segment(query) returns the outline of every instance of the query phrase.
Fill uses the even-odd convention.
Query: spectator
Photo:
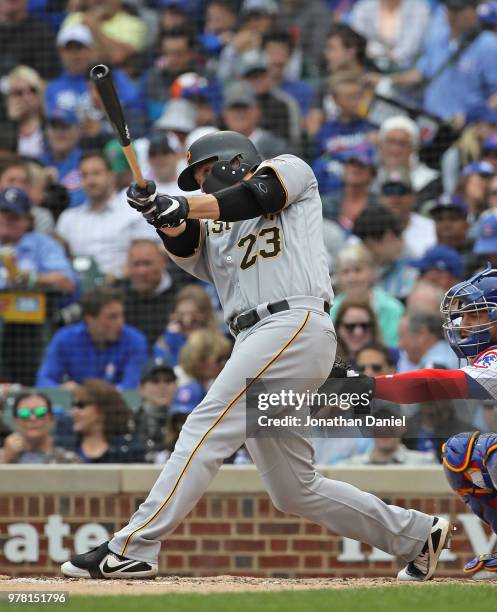
[[[0,448],[4,445],[5,439],[13,432],[8,426],[4,419],[4,410],[6,402],[6,396],[9,392],[11,385],[7,384],[2,384],[0,387]]]
[[[27,193],[31,200],[32,205],[30,211],[33,221],[33,231],[49,234],[53,231],[54,225],[54,221],[53,216],[50,211],[41,206],[45,194],[44,190],[39,199],[34,174],[36,171],[32,170],[30,166],[20,158],[14,157],[1,166],[0,173],[0,190],[14,187]],[[46,175],[42,170],[43,180],[46,184]]]
[[[405,428],[401,426],[377,426],[372,428],[372,433],[374,440],[374,444],[372,448],[364,453],[354,455],[336,465],[349,465],[353,466],[366,465],[423,465],[435,463],[435,457],[434,452],[414,450],[409,450],[402,442],[402,436],[405,432]],[[391,409],[380,409],[374,413],[375,419],[390,419],[399,415]]]
[[[394,116],[385,120],[381,125],[379,133],[379,150],[380,164],[374,189],[378,191],[387,174],[393,169],[400,167],[408,169],[412,187],[419,202],[423,202],[429,199],[433,199],[439,196],[442,190],[441,178],[439,172],[429,167],[419,160],[418,153],[421,145],[419,128],[413,120],[404,116]]]
[[[463,432],[472,430],[471,424],[458,418],[451,401],[439,401],[435,402],[425,402],[420,405],[419,411],[410,418],[407,422],[407,430],[403,437],[403,442],[408,449],[424,452],[433,452],[440,463],[441,461],[441,449],[444,442],[453,435]]]
[[[307,60],[310,66],[318,66],[322,56],[322,46],[328,32],[333,21],[333,16],[330,10],[322,0],[314,0],[311,2],[304,0],[282,0],[281,5],[279,18],[280,22],[280,27],[285,30],[297,32],[299,37],[299,43],[301,44],[303,57]]]
[[[196,113],[194,104],[188,100],[179,98],[181,99],[174,99],[167,103],[162,114],[154,124],[155,129],[167,135],[174,149],[186,153],[187,149],[186,142],[189,134],[197,127],[196,118]]]
[[[147,114],[150,121],[154,121],[159,118],[170,95],[170,88],[174,80],[181,74],[198,71],[195,61],[195,40],[190,30],[184,28],[168,30],[161,34],[159,44],[159,54],[154,66],[143,76],[141,87],[141,97],[146,101]]]
[[[399,326],[399,346],[405,353],[412,367],[402,366],[399,362],[399,372],[408,371],[412,369],[436,368],[449,369],[458,369],[458,360],[451,348],[443,338],[443,333],[440,315],[423,312],[409,311],[402,319]]]
[[[278,12],[278,5],[275,0],[244,0],[241,8],[240,21],[238,31],[230,38],[229,43],[224,46],[220,55],[217,76],[221,82],[229,82],[240,75],[239,67],[243,61],[245,54],[261,50],[263,36],[274,28]]]
[[[477,28],[476,0],[444,0],[445,10],[438,19],[434,19],[426,37],[423,52],[415,68],[390,76],[392,83],[402,86],[415,88],[424,84],[423,101],[424,110],[443,119],[449,120],[456,117],[463,118],[471,108],[491,102],[493,94],[497,92],[497,68],[491,59],[497,51],[497,34],[489,31],[480,32]],[[457,59],[450,61],[456,49],[463,47]]]
[[[179,363],[183,374],[187,381],[179,386],[174,401],[176,409],[181,406],[184,411],[191,412],[204,398],[210,385],[222,370],[231,352],[231,344],[229,340],[217,331],[206,329],[199,329],[190,334],[180,353]]]
[[[107,62],[115,66],[124,66],[139,52],[143,49],[146,43],[145,38],[146,26],[140,18],[123,10],[121,0],[108,0],[104,3],[93,0],[71,0],[69,7],[70,12],[62,24],[61,29],[80,23],[88,27],[97,45],[96,52],[101,61]]]
[[[371,193],[370,188],[375,174],[374,153],[373,148],[369,145],[358,145],[345,151],[341,156],[343,164],[343,185],[337,189],[332,189],[336,179],[334,172],[335,165],[333,161],[324,161],[324,165],[315,164],[314,168],[323,202],[323,216],[339,223],[344,230],[350,231],[355,221],[367,207],[375,206],[377,202],[376,196]],[[331,185],[327,184],[328,177],[331,177]],[[331,176],[328,171],[327,166],[331,167]]]
[[[36,286],[48,288],[67,293],[71,293],[75,289],[74,274],[61,246],[52,238],[44,234],[32,231],[31,201],[25,192],[13,187],[0,191],[0,247],[10,246],[15,250],[15,261],[16,275],[13,280],[16,285],[32,287]]]
[[[76,435],[75,446],[76,451],[83,463],[135,463],[144,461],[144,447],[130,434],[131,412],[122,396],[112,385],[105,381],[89,378],[75,389],[72,407],[73,430]]]
[[[353,228],[353,234],[360,238],[371,254],[375,264],[376,272],[376,285],[384,290],[397,299],[404,300],[411,290],[416,280],[417,274],[416,270],[409,265],[411,256],[404,242],[398,221],[391,212],[382,206],[365,209],[355,221]]]
[[[61,212],[69,206],[70,202],[70,197],[67,188],[55,181],[51,171],[42,166],[38,161],[29,161],[26,165],[29,172],[29,194],[33,203],[33,216],[36,229],[45,233],[52,232],[54,227],[54,218],[58,218]]]
[[[46,91],[46,100],[47,110],[49,114],[58,109],[75,112],[81,123],[82,137],[91,137],[96,132],[95,122],[99,122],[103,119],[99,112],[99,106],[95,107],[91,93],[91,85],[88,79],[88,72],[92,62],[97,56],[94,39],[88,26],[81,24],[75,24],[59,31],[57,38],[57,48],[63,70],[57,77],[48,83]],[[140,111],[143,103],[139,99],[137,90],[130,78],[121,70],[116,68],[113,72],[113,77],[121,104],[132,133],[136,138],[136,113]]]
[[[311,136],[315,135],[324,120],[332,120],[337,117],[338,111],[335,101],[328,90],[329,78],[343,73],[356,75],[358,82],[365,73],[366,55],[366,41],[363,36],[354,31],[349,25],[342,23],[334,23],[328,34],[324,51],[324,57],[326,65],[325,72],[316,104],[309,115],[307,122],[307,130]]]
[[[177,389],[176,376],[172,367],[158,357],[147,362],[142,370],[139,390],[142,401],[134,417],[134,433],[145,449],[145,461],[153,463],[160,452],[164,451],[167,439],[170,420],[170,409]]]
[[[165,31],[177,28],[187,28],[191,19],[188,9],[189,7],[187,0],[159,0],[158,4],[159,14],[159,27],[161,31]]]
[[[393,168],[384,174],[380,189],[379,202],[395,216],[399,224],[403,239],[409,252],[416,257],[420,257],[432,246],[436,243],[435,225],[432,219],[428,219],[413,211],[416,200],[408,170],[403,167]]]
[[[194,73],[184,73],[177,78],[171,85],[171,98],[180,98],[185,99],[191,102],[195,108],[196,120],[196,124],[200,127],[216,125],[218,122],[217,114],[220,112],[222,103],[222,92],[220,84],[216,81],[208,82],[206,78]]]
[[[163,358],[174,366],[178,364],[180,351],[193,331],[204,328],[212,332],[218,330],[218,324],[211,300],[206,292],[197,285],[187,285],[177,294],[171,316],[165,330],[154,346],[154,356]]]
[[[438,244],[445,245],[465,254],[472,250],[472,243],[468,235],[469,226],[468,217],[468,209],[464,201],[460,196],[448,194],[442,194],[438,199],[427,206],[427,212],[434,221],[435,225],[436,235]]]
[[[417,260],[411,260],[411,265],[418,269],[420,273],[420,280],[429,282],[437,286],[446,291],[454,285],[462,281],[464,277],[464,265],[462,256],[455,250],[445,245],[436,245],[428,250],[423,257]]]
[[[119,290],[108,288],[99,288],[86,292],[81,300],[83,321],[63,328],[57,331],[48,345],[45,357],[37,376],[37,386],[44,387],[62,386],[62,388],[73,389],[88,378],[99,378],[123,390],[138,388],[140,371],[147,358],[146,339],[141,332],[125,324],[123,298]]]
[[[234,33],[236,24],[237,14],[235,3],[231,0],[211,0],[206,7],[206,15],[204,33],[218,37],[221,46],[227,43],[232,37]]]
[[[80,162],[80,168],[83,188],[87,201],[81,206],[63,211],[56,224],[56,232],[67,244],[73,256],[85,256],[94,258],[100,270],[110,278],[122,278],[129,247],[132,241],[139,238],[155,238],[155,233],[136,211],[123,206],[123,195],[115,192],[115,176],[106,157],[98,151],[84,153]]]
[[[54,419],[51,400],[44,394],[37,391],[25,391],[16,397],[13,407],[16,431],[7,436],[0,451],[0,463],[9,464],[49,464],[80,463],[80,459],[72,452],[61,447],[55,446],[52,431],[54,424]]]
[[[368,344],[357,353],[356,368],[358,372],[367,376],[376,376],[394,374],[396,370],[392,352],[388,348],[381,344],[377,343]]]
[[[458,190],[462,198],[468,207],[472,220],[478,219],[482,213],[488,208],[488,203],[486,198],[489,180],[495,173],[494,168],[491,163],[484,161],[469,164],[465,166],[462,172],[460,184]]]
[[[497,209],[497,175],[493,175],[489,180],[487,186],[486,200],[488,204],[488,208],[491,210],[493,209]]]
[[[4,76],[17,66],[25,65],[34,69],[45,79],[54,76],[58,69],[58,62],[55,50],[54,38],[46,25],[30,16],[27,8],[28,0],[12,0],[0,2],[0,77]]]
[[[266,129],[260,127],[261,115],[261,108],[251,87],[247,83],[239,82],[233,84],[228,90],[224,98],[223,120],[227,129],[241,133],[250,138],[264,159],[270,159],[282,154],[288,150],[288,146],[285,141]]]
[[[171,144],[171,140],[165,132],[161,131],[152,135],[149,142],[148,153],[148,159],[151,171],[149,177],[156,182],[158,192],[170,194],[171,195],[184,195],[184,192],[177,186],[178,172],[178,164],[180,160],[180,156]]]
[[[331,315],[334,321],[344,300],[351,299],[368,299],[375,313],[381,336],[387,345],[395,347],[398,343],[398,326],[404,310],[403,304],[379,287],[374,286],[375,273],[373,260],[368,250],[362,244],[347,247],[339,254],[337,264],[338,284],[342,292],[336,295],[331,310]]]
[[[423,41],[430,20],[430,5],[424,0],[359,0],[353,7],[351,15],[351,24],[354,29],[365,36],[368,41],[367,51],[368,55],[382,71],[391,72],[401,69],[407,69],[412,67],[422,51]]]
[[[158,452],[155,456],[154,462],[157,464],[165,464],[174,450],[176,442],[181,432],[184,423],[195,406],[188,404],[173,404],[169,411],[167,429],[164,442],[164,449]]]
[[[169,318],[173,308],[173,304],[177,290],[177,286],[167,269],[168,258],[163,248],[159,243],[150,240],[142,239],[131,242],[128,253],[127,266],[128,278],[122,281],[119,286],[124,290],[125,318],[128,324],[138,329],[146,336],[149,348],[153,345],[164,329],[165,323]]]
[[[379,332],[377,320],[374,312],[368,300],[359,298],[348,298],[342,302],[336,313],[335,326],[337,334],[338,347],[337,352],[353,365],[355,365],[357,356],[360,350],[371,343],[379,341]]]
[[[494,169],[497,173],[497,134],[495,132],[491,134],[483,141],[481,153],[481,160],[490,162],[494,167]]]
[[[425,281],[417,281],[407,298],[406,303],[406,311],[410,313],[413,312],[433,314],[433,315],[440,316],[440,305],[445,293],[441,288]]]
[[[9,73],[6,78],[7,108],[7,116],[11,123],[6,125],[5,129],[12,129],[17,139],[17,153],[25,157],[38,158],[43,152],[44,147],[43,138],[43,102],[45,86],[38,73],[28,66],[18,66]]]
[[[79,145],[81,134],[81,127],[75,112],[56,109],[47,117],[46,136],[47,146],[44,154],[39,157],[39,162],[48,167],[55,180],[67,188],[70,195],[70,206],[79,206],[84,200],[79,165],[82,151]]]
[[[491,263],[492,267],[497,267],[497,211],[492,210],[482,215],[477,226],[477,234],[473,250],[474,254],[478,257],[482,264],[486,263],[487,261]]]
[[[338,111],[337,116],[323,124],[315,137],[316,155],[326,154],[336,165],[335,173],[337,176],[335,188],[341,183],[342,163],[341,155],[348,150],[359,145],[365,146],[370,141],[370,134],[377,129],[359,114],[359,109],[364,93],[363,87],[355,74],[342,72],[329,79],[329,90],[333,97]]]
[[[294,151],[298,151],[301,143],[301,119],[298,105],[292,97],[283,91],[273,83],[268,67],[266,56],[261,51],[253,51],[243,55],[238,68],[238,75],[252,87],[261,110],[261,126],[288,142]]]
[[[300,114],[304,120],[308,115],[313,103],[314,97],[314,91],[309,82],[305,80],[299,80],[295,78],[290,78],[290,74],[292,55],[294,52],[294,44],[290,34],[284,31],[270,32],[264,36],[262,48],[267,58],[269,74],[274,85],[287,94],[293,97],[299,106]]]

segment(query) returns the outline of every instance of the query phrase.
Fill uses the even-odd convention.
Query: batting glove
[[[140,187],[137,183],[132,183],[126,192],[127,202],[133,208],[142,213],[151,213],[155,208],[155,202],[157,195],[157,191],[156,184],[152,181],[147,181],[145,187]]]
[[[189,211],[189,207],[187,199],[182,196],[171,196],[158,194],[155,200],[153,208],[150,212],[143,212],[143,215],[147,221],[157,229],[166,228],[174,228],[179,226],[183,221],[187,219]]]

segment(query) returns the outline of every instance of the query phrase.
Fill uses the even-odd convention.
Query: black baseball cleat
[[[62,564],[61,569],[62,573],[65,577],[78,578],[109,579],[150,578],[155,577],[158,572],[158,565],[152,563],[134,560],[117,554],[111,551],[108,546],[108,541],[85,553],[75,556],[69,561]]]
[[[443,550],[450,547],[450,542],[451,532],[454,528],[446,519],[439,517],[434,517],[430,534],[420,554],[403,569],[398,572],[397,579],[401,581],[426,581],[432,578],[437,566],[439,558]]]

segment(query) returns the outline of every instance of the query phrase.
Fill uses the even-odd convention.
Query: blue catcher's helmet
[[[497,324],[497,270],[488,265],[483,271],[477,273],[468,280],[457,284],[448,290],[442,301],[440,309],[443,317],[443,327],[448,342],[458,357],[465,358],[474,357],[495,343],[491,338],[490,329]],[[476,323],[469,325],[462,325],[463,313],[476,313]],[[484,320],[478,321],[484,312],[488,315]]]

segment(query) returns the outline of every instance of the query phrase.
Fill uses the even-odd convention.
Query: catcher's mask
[[[474,357],[495,343],[491,337],[490,331],[497,323],[497,271],[488,264],[487,268],[473,276],[468,280],[457,284],[450,289],[444,297],[440,308],[443,318],[443,328],[448,342],[458,357],[465,358]],[[475,313],[474,323],[463,325],[463,317],[464,313]]]

